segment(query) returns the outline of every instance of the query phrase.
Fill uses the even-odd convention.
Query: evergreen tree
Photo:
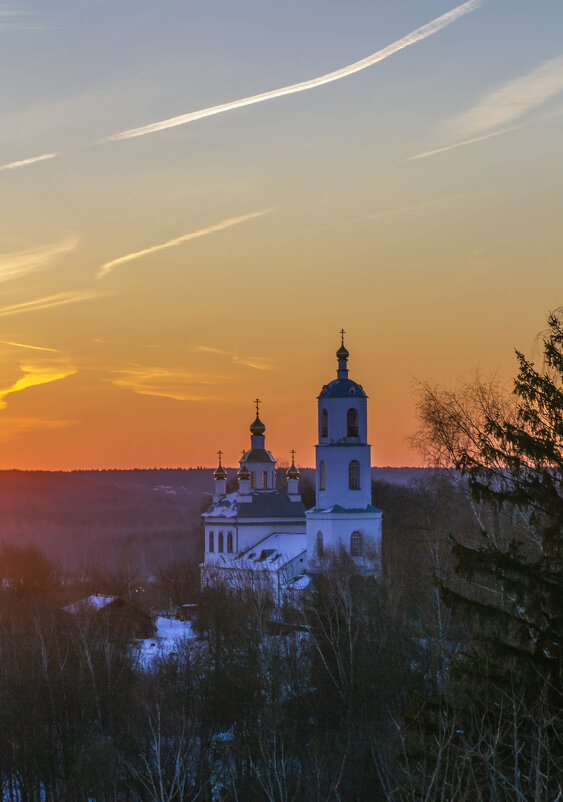
[[[562,794],[563,756],[563,478],[563,316],[561,312],[549,314],[548,328],[542,338],[544,363],[540,370],[517,350],[518,373],[514,383],[513,405],[500,399],[493,386],[477,381],[464,396],[425,387],[421,405],[427,438],[441,455],[448,454],[455,470],[470,492],[481,530],[476,539],[451,535],[457,575],[438,579],[443,600],[467,623],[468,642],[452,663],[449,682],[438,705],[442,738],[433,737],[442,770],[429,773],[435,786],[464,780],[487,799],[552,800]]]

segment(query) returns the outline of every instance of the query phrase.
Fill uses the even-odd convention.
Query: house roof
[[[64,607],[63,609],[67,612],[75,614],[83,611],[90,610],[95,611],[103,609],[115,601],[119,597],[113,596],[108,596],[100,594],[93,594]]]

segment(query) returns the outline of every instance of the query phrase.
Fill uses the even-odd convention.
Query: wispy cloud
[[[152,366],[132,365],[132,366],[115,371],[116,377],[111,380],[114,385],[131,390],[137,394],[161,397],[182,401],[196,401],[209,400],[210,396],[208,392],[202,392],[202,387],[212,386],[221,384],[225,381],[223,377],[187,372]]]
[[[6,443],[18,439],[21,435],[42,430],[54,430],[69,427],[77,422],[72,420],[50,419],[46,419],[37,417],[4,417],[3,415],[0,430],[0,443]]]
[[[248,356],[240,357],[238,351],[231,351],[209,346],[195,346],[193,350],[223,356],[229,357],[233,363],[258,370],[265,371],[275,370],[276,365],[275,361],[271,358],[259,356]]]
[[[0,343],[3,344],[18,348],[28,349],[36,351],[50,352],[55,353],[59,353],[57,349],[42,347],[10,341],[0,340]]]
[[[0,281],[6,281],[49,267],[56,258],[69,252],[76,248],[79,240],[75,237],[69,237],[57,243],[53,243],[29,249],[0,255]]]
[[[449,204],[466,196],[466,192],[440,197],[405,206],[396,207],[384,209],[359,216],[337,220],[323,225],[311,227],[292,232],[286,235],[289,238],[297,237],[316,232],[335,229],[366,222],[414,213],[428,209],[431,209],[443,204]]]
[[[38,361],[31,360],[20,363],[20,369],[23,375],[13,383],[6,387],[0,389],[0,409],[6,406],[6,396],[32,387],[60,380],[76,373],[77,369],[68,359],[62,358],[55,359],[45,359]]]
[[[222,104],[202,109],[156,122],[136,128],[124,131],[108,137],[102,141],[123,140],[157,132],[246,106],[309,90],[341,79],[368,68],[400,51],[437,33],[463,16],[479,8],[484,0],[468,0],[450,11],[422,26],[382,49],[361,60],[334,71],[309,80]]]
[[[10,170],[44,161],[46,160],[55,158],[58,154],[56,153],[47,153],[37,156],[28,158],[21,160],[14,161],[0,166],[0,171]]]
[[[219,223],[180,236],[160,244],[149,247],[123,256],[110,261],[101,266],[96,276],[97,278],[101,278],[108,274],[117,266],[169,248],[174,247],[188,241],[215,233],[264,215],[270,212],[270,209],[260,211],[224,220]]]
[[[465,134],[466,138],[426,151],[408,157],[407,161],[422,159],[523,129],[527,126],[560,116],[563,111],[559,109],[516,125],[506,125],[506,123],[519,119],[563,92],[563,57],[557,57],[546,62],[527,75],[514,80],[486,96],[475,106],[450,121],[449,127],[459,134]]]
[[[563,91],[563,56],[547,61],[528,74],[511,81],[483,98],[479,103],[454,119],[451,124],[455,129],[471,136],[480,134],[488,130],[510,123],[543,104]]]
[[[0,307],[0,317],[21,314],[26,312],[43,310],[74,303],[108,296],[114,293],[86,292],[65,292],[43,297],[29,301],[4,307]]]

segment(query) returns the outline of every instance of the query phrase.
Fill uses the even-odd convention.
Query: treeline
[[[39,471],[0,471],[0,542],[35,545],[70,573],[94,567],[106,573],[116,565],[124,566],[146,578],[154,575],[156,567],[176,559],[200,559],[204,556],[200,514],[210,502],[213,491],[212,472],[208,469],[160,469],[53,472]],[[383,469],[374,469],[374,474],[388,481],[405,484],[425,473],[424,469]],[[306,507],[315,505],[314,470],[305,468],[301,472],[300,490]],[[237,489],[236,471],[228,468],[228,490]],[[276,471],[279,490],[286,489],[285,468]]]

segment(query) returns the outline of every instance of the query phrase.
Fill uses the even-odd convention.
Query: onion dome
[[[213,474],[215,479],[218,480],[223,480],[227,478],[227,473],[224,467],[220,465],[214,472]]]
[[[287,469],[286,475],[288,479],[299,479],[300,475],[298,468],[294,465],[294,456],[295,452],[292,450],[292,462],[291,466]]]
[[[341,337],[341,347],[337,350],[336,355],[338,360],[347,360],[349,356],[349,352],[344,345],[344,336],[345,332],[343,329],[340,331]]]
[[[347,360],[349,356],[349,353],[345,346],[342,344],[336,353],[338,360]]]
[[[227,477],[227,473],[225,469],[222,465],[221,460],[222,452],[220,451],[218,452],[219,460],[219,465],[213,473],[215,480],[225,480]]]
[[[247,467],[244,458],[244,451],[243,456],[239,469],[237,473],[237,478],[240,480],[250,480],[250,472]]]
[[[255,421],[250,425],[250,431],[252,435],[264,435],[266,427],[260,419],[257,414]]]

